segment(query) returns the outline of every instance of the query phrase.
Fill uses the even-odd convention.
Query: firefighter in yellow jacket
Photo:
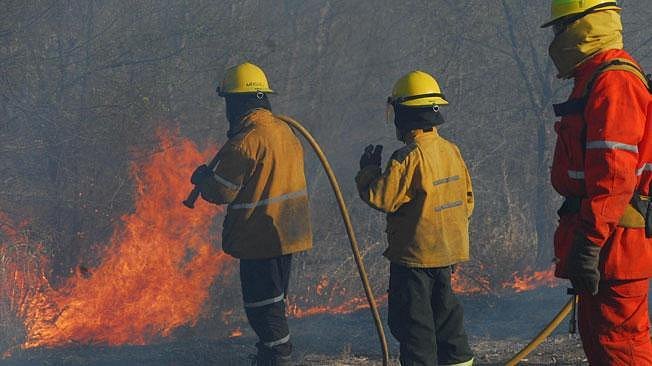
[[[461,305],[452,291],[451,282],[452,266],[469,259],[469,243],[468,224],[474,205],[471,182],[467,168],[457,146],[439,136],[436,126],[444,122],[439,107],[448,104],[436,80],[430,75],[421,71],[412,71],[396,82],[392,95],[388,100],[388,108],[392,112],[398,139],[405,143],[404,147],[394,152],[384,172],[380,170],[382,146],[368,146],[360,160],[360,170],[356,177],[357,187],[361,198],[372,207],[387,214],[387,233],[389,246],[384,254],[390,261],[389,308],[389,324],[391,332],[400,343],[400,361],[403,366],[472,365],[473,357],[463,326],[463,313]]]
[[[222,245],[225,252],[240,260],[240,276],[245,311],[250,324],[259,338],[255,364],[261,366],[289,365],[292,348],[289,330],[285,315],[285,299],[287,295],[292,254],[311,249],[312,239],[302,146],[288,125],[274,116],[267,95],[272,93],[265,75],[259,67],[250,63],[244,63],[228,70],[218,90],[219,95],[225,98],[227,118],[229,122],[228,140],[218,153],[218,162],[213,170],[202,164],[193,174],[191,180],[200,190],[201,195],[206,201],[216,204],[229,204],[223,226]]]

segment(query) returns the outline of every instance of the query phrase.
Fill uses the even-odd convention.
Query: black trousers
[[[259,356],[272,358],[276,356],[289,356],[292,351],[292,347],[289,330],[285,313],[285,299],[287,295],[291,267],[292,255],[283,256],[259,260],[240,260],[240,277],[245,310],[249,323],[259,338],[257,345]]]
[[[390,267],[389,310],[389,326],[393,335],[400,343],[400,360],[402,366],[424,366],[447,365],[467,362],[473,357],[463,325],[463,309],[451,288],[451,267],[437,268],[410,268],[392,263]]]

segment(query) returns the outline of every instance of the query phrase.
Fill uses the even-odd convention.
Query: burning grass
[[[212,151],[200,151],[195,144],[173,132],[161,130],[158,135],[160,141],[156,151],[132,163],[130,173],[135,185],[134,211],[122,216],[107,243],[101,245],[99,266],[89,267],[80,263],[70,276],[54,289],[48,276],[51,270],[44,244],[31,241],[28,232],[29,222],[16,222],[0,212],[0,326],[3,331],[0,340],[1,350],[21,343],[21,348],[56,347],[79,344],[104,345],[141,345],[155,343],[174,334],[175,329],[185,326],[192,327],[201,319],[211,317],[223,336],[233,338],[242,336],[239,298],[224,299],[218,288],[237,288],[234,274],[235,262],[216,248],[218,230],[213,224],[223,211],[221,207],[201,203],[192,211],[180,205],[189,189],[188,176],[196,165],[207,160]],[[356,279],[305,274],[314,284],[295,291],[289,300],[288,313],[293,318],[304,318],[320,314],[349,314],[369,307],[359,288],[343,285]],[[497,288],[516,292],[529,290],[541,286],[556,286],[551,270],[539,272],[528,270],[523,274],[514,273],[514,279],[499,285],[492,283],[490,274],[480,269],[481,276],[470,276],[462,266],[454,275],[454,286],[457,292],[464,294],[488,294]],[[384,294],[376,298],[381,305],[387,301]]]
[[[77,272],[58,288],[52,288],[45,275],[48,267],[45,255],[37,251],[31,256],[26,256],[18,251],[5,255],[4,273],[11,275],[15,280],[3,281],[3,298],[8,297],[11,309],[24,321],[27,336],[21,347],[60,346],[72,343],[117,345],[126,344],[144,344],[168,335],[179,326],[196,322],[209,295],[209,289],[217,273],[231,270],[230,259],[211,244],[217,239],[211,232],[211,222],[222,210],[215,206],[202,205],[191,211],[182,206],[183,195],[188,189],[187,172],[207,157],[208,153],[200,153],[194,144],[169,132],[160,132],[160,149],[141,164],[132,163],[131,173],[136,185],[135,212],[122,216],[103,252],[101,264],[95,268],[78,267]],[[23,241],[12,228],[3,230],[7,240],[15,246]],[[7,252],[10,245],[3,244],[2,249]]]

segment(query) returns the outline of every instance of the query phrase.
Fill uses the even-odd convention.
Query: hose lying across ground
[[[327,175],[335,195],[344,222],[351,246],[354,257],[375,324],[380,342],[383,358],[383,365],[388,366],[389,362],[389,354],[387,342],[382,323],[377,306],[360,253],[348,210],[344,201],[339,185],[331,167],[324,153],[316,141],[309,132],[298,121],[286,116],[276,116],[301,134],[310,144],[321,163]]]
[[[545,328],[524,348],[505,364],[508,366],[516,366],[522,359],[526,357],[540,345],[561,323],[573,310],[573,304],[576,300],[575,295],[559,312]]]

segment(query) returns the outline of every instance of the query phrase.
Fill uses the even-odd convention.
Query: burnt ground
[[[86,366],[121,366],[125,365],[152,366],[192,366],[217,365],[231,366],[248,365],[247,356],[254,352],[255,339],[251,331],[243,327],[244,335],[238,338],[223,340],[204,339],[196,335],[193,339],[149,346],[126,346],[120,347],[78,346],[61,349],[37,349],[26,351],[15,351],[10,359],[0,360],[0,365],[17,366],[47,365]],[[501,365],[526,344],[558,311],[568,299],[563,288],[541,289],[526,293],[501,296],[462,297],[466,313],[466,324],[476,356],[477,365]],[[377,340],[370,316],[366,310],[343,316],[322,315],[304,319],[292,319],[291,324],[297,366],[333,365],[368,366],[381,365]],[[584,356],[578,338],[567,334],[569,322],[565,321],[555,333],[543,345],[527,358],[525,365],[583,365]],[[391,343],[391,352],[394,356],[398,354],[397,344],[388,333]]]

